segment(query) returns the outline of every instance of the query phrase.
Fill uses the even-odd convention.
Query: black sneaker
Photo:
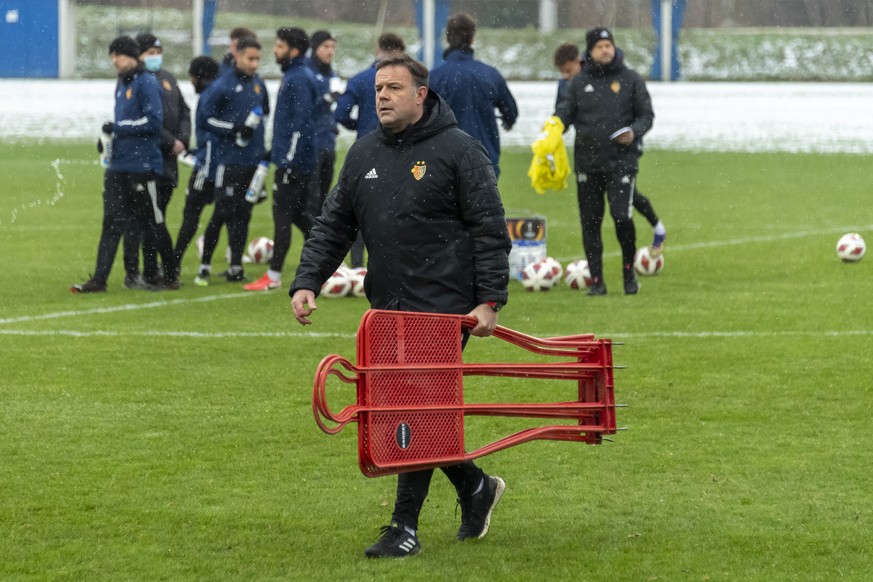
[[[81,284],[70,286],[70,292],[74,294],[87,293],[106,292],[107,288],[106,284],[97,281],[92,278]]]
[[[243,269],[236,273],[232,273],[229,268],[224,274],[225,277],[228,282],[238,282],[247,281]]]
[[[382,558],[386,557],[401,558],[420,553],[421,549],[421,545],[417,537],[404,529],[402,525],[393,522],[388,526],[381,527],[381,534],[379,540],[374,544],[365,550],[365,556],[369,558]]]
[[[602,296],[607,294],[607,289],[602,279],[596,279],[592,284],[588,292],[588,296]]]
[[[625,272],[624,279],[624,290],[625,294],[629,295],[633,295],[638,293],[640,285],[634,272],[630,270],[630,273]]]
[[[150,290],[151,286],[146,283],[142,276],[138,273],[126,275],[123,285],[125,288],[133,290]]]
[[[463,541],[472,538],[482,539],[489,529],[490,519],[493,510],[500,500],[505,490],[505,483],[502,478],[495,476],[486,476],[482,491],[465,500],[458,500],[462,510],[462,522],[457,534],[457,539]]]
[[[162,277],[160,290],[167,290],[171,291],[180,290],[183,284],[177,279],[168,280],[168,279]]]

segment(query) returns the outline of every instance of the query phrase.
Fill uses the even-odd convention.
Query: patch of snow
[[[646,148],[688,151],[804,152],[872,153],[873,146],[873,85],[858,83],[653,83],[648,84],[656,115],[653,129],[645,138]],[[112,118],[114,85],[113,80],[0,80],[0,138],[5,142],[75,140],[96,140],[103,122]],[[503,147],[528,146],[537,135],[543,122],[553,111],[557,84],[553,81],[509,82],[520,109],[520,118],[512,131],[500,133]],[[180,86],[193,111],[197,101],[189,82],[182,81]],[[352,133],[341,130],[341,144],[348,145],[354,137]],[[277,81],[267,81],[273,100],[278,86]],[[567,143],[572,146],[572,132],[568,132]]]

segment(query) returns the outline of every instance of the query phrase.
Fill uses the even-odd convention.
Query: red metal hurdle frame
[[[587,334],[540,339],[498,326],[492,335],[537,354],[566,358],[561,362],[464,364],[462,360],[462,329],[475,327],[476,318],[454,315],[367,310],[357,333],[357,366],[337,354],[324,357],[316,371],[313,392],[313,411],[317,425],[327,434],[336,434],[351,422],[358,422],[359,466],[367,477],[456,464],[539,438],[601,444],[603,435],[616,433],[612,351],[612,341]],[[472,404],[464,402],[463,377],[469,375],[571,380],[577,382],[577,400],[566,402],[510,404]],[[558,424],[525,429],[470,452],[464,450],[464,417],[468,415],[522,417],[576,420],[575,424]],[[325,390],[329,375],[356,386],[356,403],[334,414],[328,407]]]

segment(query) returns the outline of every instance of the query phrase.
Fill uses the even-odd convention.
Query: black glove
[[[235,131],[242,139],[246,140],[250,140],[253,136],[255,131],[252,127],[245,125],[239,125],[235,127]]]
[[[102,126],[102,132],[105,133],[109,134],[113,133],[114,125],[112,122],[106,121]]]
[[[97,142],[97,150],[99,154],[102,154],[104,150],[102,140],[98,139]]]
[[[262,157],[262,161],[270,162],[271,160],[271,150],[266,150],[264,156]]]

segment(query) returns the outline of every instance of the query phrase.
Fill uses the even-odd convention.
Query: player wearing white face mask
[[[160,86],[164,115],[160,141],[161,154],[163,159],[163,174],[157,178],[157,206],[165,216],[168,205],[178,182],[178,171],[177,156],[188,148],[191,135],[191,119],[190,110],[173,75],[162,68],[163,60],[163,47],[161,41],[151,33],[141,33],[135,39],[141,50],[139,58],[146,70],[155,75]],[[135,231],[125,234],[124,243],[125,287],[137,289],[155,289],[163,286],[163,280],[159,275],[154,252],[144,252],[142,277],[139,272],[139,248],[141,243],[145,249],[152,249],[155,244],[148,233]]]

